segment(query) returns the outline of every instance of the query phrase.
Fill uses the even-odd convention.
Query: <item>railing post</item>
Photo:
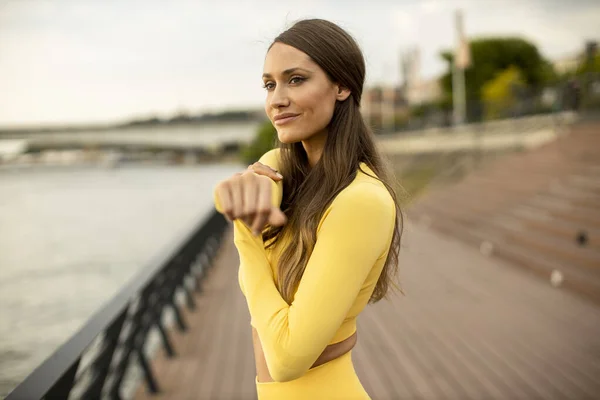
[[[171,358],[177,355],[170,341],[168,334],[164,328],[160,320],[157,320],[155,323],[158,329],[161,336],[162,342],[168,357]]]
[[[107,392],[108,397],[112,399],[121,397],[119,391],[127,368],[130,363],[131,355],[132,354],[136,339],[139,334],[139,319],[141,318],[141,314],[139,310],[136,310],[132,316],[130,322],[130,329],[120,346],[123,348],[119,358],[116,362],[116,364],[111,366],[111,374],[115,377],[109,381]]]
[[[184,281],[181,286],[184,292],[186,300],[187,307],[191,310],[195,310],[196,308],[196,303],[193,297],[192,290],[186,285],[185,278]]]
[[[184,280],[184,276],[182,269],[182,257],[178,257],[170,267],[170,271],[167,272],[167,276],[168,284],[166,288],[165,302],[170,305],[175,317],[176,322],[180,331],[184,332],[187,328],[183,317],[176,303],[176,298],[177,288],[181,285],[183,285]]]
[[[178,327],[181,332],[182,330],[182,332],[187,330],[187,324],[186,324],[182,315],[176,303],[174,297],[174,293],[171,297],[170,302],[171,307],[175,316],[175,319]]]
[[[74,385],[76,374],[81,360],[81,356],[61,377],[44,396],[45,399],[68,399],[70,393]]]
[[[106,353],[110,355],[106,356],[106,361],[104,365],[97,366],[95,369],[98,374],[95,384],[86,391],[82,398],[94,398],[92,399],[100,398],[104,387],[104,384],[109,373],[115,351],[118,345],[121,332],[128,313],[129,307],[126,307],[114,322],[110,325],[105,334],[104,341],[108,343]]]
[[[195,283],[195,290],[198,294],[203,292],[202,285],[202,281],[206,273],[207,255],[206,257],[204,248],[195,258],[195,264],[197,267],[198,272],[194,275]]]
[[[138,360],[143,371],[145,376],[148,388],[151,392],[155,394],[160,391],[158,385],[151,368],[144,355],[142,349],[136,349]]]

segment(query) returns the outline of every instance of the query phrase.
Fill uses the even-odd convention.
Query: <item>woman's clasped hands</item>
[[[230,221],[239,219],[252,230],[254,235],[258,235],[264,228],[266,224],[273,226],[282,226],[288,220],[279,207],[272,204],[272,181],[279,181],[284,179],[278,172],[263,164],[256,162],[248,167],[246,171],[238,173],[227,179],[220,182],[215,188],[216,194],[220,200],[223,215]]]

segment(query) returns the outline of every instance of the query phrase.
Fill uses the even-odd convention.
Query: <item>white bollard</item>
[[[550,276],[550,282],[553,287],[557,287],[561,285],[564,279],[564,277],[562,273],[558,270],[553,270]]]

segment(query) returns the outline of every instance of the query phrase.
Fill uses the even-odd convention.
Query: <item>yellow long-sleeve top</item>
[[[293,245],[290,240],[281,241],[273,248],[266,249],[261,235],[254,236],[249,228],[239,220],[234,220],[234,241],[240,255],[239,283],[246,299],[251,317],[251,325],[256,328],[264,353],[271,377],[278,382],[289,381],[303,376],[314,363],[327,345],[339,342],[351,336],[356,330],[356,318],[367,304],[384,266],[392,239],[396,210],[392,197],[381,182],[359,171],[353,182],[339,193],[323,214],[317,229],[317,240],[291,304],[283,299],[276,286],[278,257],[285,246]],[[277,170],[279,149],[268,151],[259,161]],[[282,183],[273,181],[273,204],[280,207],[282,196]],[[218,211],[223,211],[215,191],[215,204]],[[360,167],[371,175],[376,175],[362,162]]]

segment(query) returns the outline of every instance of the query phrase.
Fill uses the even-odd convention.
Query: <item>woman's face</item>
[[[339,86],[330,81],[325,72],[303,52],[293,47],[280,43],[275,43],[270,49],[265,57],[263,80],[267,95],[265,106],[266,113],[277,130],[279,140],[283,143],[303,142],[327,134],[327,127],[332,117],[336,100],[344,99],[349,95],[341,96],[339,92]]]

